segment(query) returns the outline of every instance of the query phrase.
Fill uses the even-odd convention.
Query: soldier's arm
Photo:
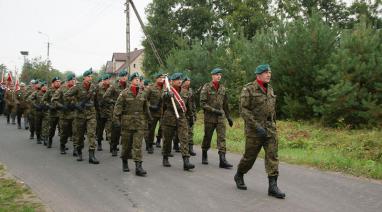
[[[228,102],[228,98],[227,94],[225,94],[223,104],[223,109],[225,114],[227,118],[228,118],[232,117],[230,115],[229,105]]]
[[[153,119],[149,108],[149,103],[147,99],[148,98],[144,98],[146,99],[144,103],[144,108],[146,115],[147,119],[150,121]]]
[[[207,103],[208,99],[208,84],[205,84],[202,89],[201,91],[200,98],[200,104],[201,106],[205,111],[214,112],[217,110],[211,106]]]
[[[117,99],[114,109],[113,114],[113,121],[114,123],[118,123],[120,125],[121,118],[124,105],[125,105],[125,99],[123,93],[124,92],[122,92]]]
[[[114,86],[110,86],[106,91],[103,96],[104,102],[108,103],[109,104],[114,104],[115,102],[114,97],[113,99],[114,94],[116,91]]]
[[[55,107],[63,107],[63,105],[60,101],[62,96],[62,93],[61,89],[58,89],[53,93],[51,101],[52,102],[52,106]]]
[[[251,96],[250,92],[248,88],[244,87],[242,90],[240,97],[240,113],[242,117],[246,122],[254,124],[255,124],[256,127],[258,124],[254,118],[254,116],[252,112],[251,103]]]

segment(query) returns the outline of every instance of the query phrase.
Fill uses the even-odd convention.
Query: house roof
[[[126,53],[113,53],[112,60],[119,61],[126,61],[127,56]],[[139,55],[143,53],[144,50],[142,49],[136,49],[128,54],[130,54],[130,60],[131,62],[135,60]]]

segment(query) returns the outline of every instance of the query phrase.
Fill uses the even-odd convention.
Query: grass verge
[[[6,174],[5,167],[0,163],[0,212],[32,212],[37,211],[35,212],[45,211],[44,207],[38,200],[34,194],[23,184],[17,181]]]
[[[382,130],[359,130],[339,129],[325,128],[317,124],[292,121],[280,121],[277,123],[279,144],[279,156],[280,160],[288,163],[309,165],[315,167],[325,170],[338,171],[356,176],[362,176],[375,179],[382,179]],[[232,152],[243,153],[245,144],[244,131],[244,123],[242,119],[237,118],[234,122],[234,126],[231,128],[227,127],[226,137],[227,141],[227,149]],[[201,144],[204,135],[202,114],[199,114],[198,119],[194,131],[194,140],[195,144]],[[216,132],[213,138],[212,147],[216,149]],[[262,149],[260,157],[264,154]]]

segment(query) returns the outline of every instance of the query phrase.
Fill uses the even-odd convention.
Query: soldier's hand
[[[224,114],[223,113],[221,110],[215,109],[213,111],[216,115],[220,116]]]
[[[266,130],[264,128],[260,127],[256,127],[256,135],[260,137],[265,138],[267,135]]]
[[[228,117],[227,119],[230,127],[234,126],[233,125],[233,121],[231,117]]]
[[[151,111],[158,111],[159,109],[159,107],[154,105],[150,105],[149,107]]]
[[[174,93],[170,91],[165,91],[165,95],[171,98],[172,97],[174,97]]]

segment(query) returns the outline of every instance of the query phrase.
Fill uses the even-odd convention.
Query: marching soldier
[[[49,122],[50,116],[49,118],[50,113],[49,112],[48,103],[49,103],[46,96],[50,89],[51,88],[48,88],[45,81],[43,83],[45,88],[44,89],[45,91],[42,97],[42,102],[41,104],[43,117],[42,118],[42,139],[44,146],[47,146],[49,134]],[[49,94],[48,94],[49,96],[51,95]]]
[[[114,106],[120,93],[126,88],[126,84],[128,76],[127,75],[127,71],[123,70],[119,72],[119,79],[116,84],[110,86],[106,91],[103,97],[105,105],[109,106],[109,110],[114,111]],[[114,123],[114,119],[112,119],[110,140],[111,150],[112,156],[117,156],[118,146],[120,138],[121,133],[121,129],[119,125]]]
[[[164,139],[163,144],[162,150],[163,158],[163,167],[171,167],[168,158],[171,153],[171,144],[174,137],[175,132],[177,133],[180,143],[181,152],[183,159],[183,169],[186,171],[194,168],[195,166],[189,162],[190,153],[189,155],[188,136],[188,125],[186,115],[187,110],[189,110],[186,105],[187,100],[185,96],[181,96],[181,87],[183,74],[179,73],[174,73],[171,77],[172,82],[172,86],[170,88],[166,88],[166,92],[164,92],[163,99],[163,114],[161,122],[162,126],[162,131]],[[179,118],[176,117],[175,109],[178,111]],[[175,102],[176,108],[174,108],[173,102]]]
[[[113,105],[107,104],[104,99],[104,97],[103,97],[107,90],[110,86],[110,81],[111,75],[109,74],[104,74],[102,77],[102,81],[99,87],[98,86],[97,99],[97,103],[99,107],[98,109],[99,113],[99,118],[97,122],[97,126],[99,127],[97,131],[97,149],[98,151],[102,151],[102,147],[103,133],[105,130],[106,134],[106,140],[110,142],[111,130],[111,124]]]
[[[188,138],[189,152],[191,156],[196,156],[196,154],[193,149],[194,142],[193,141],[193,129],[194,124],[196,121],[196,107],[193,90],[190,86],[191,80],[187,75],[183,80],[181,92],[181,96],[187,96],[186,99],[188,100],[187,103],[189,109],[187,113],[188,126],[189,126],[188,134]]]
[[[48,115],[48,125],[49,125],[46,137],[48,138],[48,143],[47,148],[51,148],[52,146],[52,140],[55,134],[55,132],[59,122],[59,115],[57,109],[58,108],[54,106],[52,102],[52,98],[55,92],[60,88],[61,84],[59,77],[54,77],[51,81],[51,87],[45,94],[43,98],[44,103],[47,107],[49,112]]]
[[[228,169],[233,167],[225,158],[226,150],[226,139],[225,141],[226,126],[225,119],[227,119],[232,128],[233,122],[229,112],[227,92],[225,86],[220,83],[222,76],[222,69],[216,68],[211,71],[212,81],[204,85],[201,91],[200,97],[200,101],[201,105],[204,110],[204,136],[202,146],[202,164],[208,164],[208,159],[207,152],[211,145],[211,140],[214,132],[216,129],[217,137],[217,144],[219,156],[219,167]]]
[[[7,120],[7,124],[10,124],[10,119],[12,119],[12,124],[16,124],[15,120],[16,112],[16,98],[14,86],[12,83],[8,83],[8,86],[5,93],[5,100]]]
[[[247,173],[252,167],[262,147],[265,151],[265,168],[268,175],[269,182],[268,195],[278,198],[285,198],[285,194],[278,189],[277,180],[279,173],[278,166],[279,162],[278,157],[278,145],[276,127],[276,114],[275,109],[276,97],[270,84],[271,74],[271,70],[269,64],[264,64],[257,67],[255,73],[257,77],[255,81],[245,85],[241,92],[240,101],[240,111],[245,123],[245,130],[246,142],[244,154],[238,166],[236,174],[234,178],[238,189],[246,190],[247,188],[244,182],[243,175]]]
[[[142,168],[142,141],[147,130],[148,120],[152,120],[147,100],[142,90],[139,86],[139,74],[135,71],[129,78],[131,85],[120,94],[115,105],[113,116],[114,124],[121,127],[122,154],[121,154],[123,169],[124,173],[129,171],[127,159],[128,159],[129,148],[132,148],[132,158],[135,162],[136,166],[136,176],[144,176],[148,173]]]
[[[163,73],[159,72],[154,75],[154,76],[156,80],[155,84],[149,86],[145,89],[148,102],[149,102],[149,106],[150,112],[153,118],[153,120],[148,122],[148,132],[145,138],[146,144],[146,149],[150,155],[151,154],[152,154],[154,150],[153,149],[153,145],[155,133],[156,128],[157,124],[160,124],[161,114],[161,106],[163,89],[164,77]]]
[[[37,80],[31,80],[32,89],[29,91],[30,93],[27,98],[28,106],[29,104],[28,111],[29,128],[30,132],[30,139],[34,139],[34,135],[36,131],[35,119],[36,115],[36,109],[34,106],[34,100],[40,88],[39,81]]]
[[[20,90],[16,91],[16,105],[17,103],[16,113],[18,129],[21,129],[21,119],[24,115],[24,119],[25,129],[26,127],[27,119],[26,112],[28,108],[27,97],[28,94],[26,88],[25,83],[20,83]]]
[[[52,97],[52,106],[58,110],[60,130],[60,154],[66,154],[66,145],[68,141],[68,138],[75,134],[74,122],[75,116],[75,108],[73,100],[64,96],[67,91],[75,85],[75,74],[68,74],[66,77],[66,81],[64,85],[60,86],[54,93]],[[76,146],[73,143],[73,156],[77,156]]]
[[[96,145],[95,140],[96,118],[96,113],[94,104],[94,100],[96,92],[96,86],[91,83],[93,73],[91,68],[83,73],[83,82],[72,87],[64,94],[64,98],[73,99],[76,103],[76,114],[74,126],[76,128],[73,140],[75,144],[78,156],[77,161],[82,161],[82,150],[84,147],[84,141],[85,129],[87,134],[87,139],[89,143],[89,163],[94,164],[99,164],[99,162],[95,156],[95,151]]]
[[[42,125],[43,113],[43,103],[42,99],[45,92],[46,92],[46,88],[43,83],[43,82],[36,81],[35,88],[38,89],[34,91],[28,98],[28,99],[31,103],[33,108],[33,122],[34,128],[37,138],[37,144],[41,144]]]

